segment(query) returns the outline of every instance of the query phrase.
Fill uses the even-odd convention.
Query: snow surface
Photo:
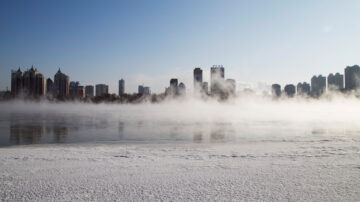
[[[197,144],[193,143],[183,144],[125,144],[107,143],[85,144],[55,144],[5,147],[0,149],[0,201],[7,201],[158,201],[301,201],[360,201],[360,143],[358,137],[352,136],[340,136],[328,138],[306,138],[278,141],[251,141],[231,143]]]

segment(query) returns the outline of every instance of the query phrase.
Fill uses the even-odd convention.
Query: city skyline
[[[34,66],[24,72],[20,69],[11,71],[11,96],[16,97],[23,95],[33,97],[38,97],[47,96],[48,98],[75,99],[94,98],[94,85],[81,86],[79,81],[70,81],[70,77],[65,74],[59,69],[54,76],[54,81],[50,78],[46,79]],[[280,97],[283,92],[287,97],[301,96],[318,98],[327,92],[354,92],[358,91],[360,84],[360,65],[354,65],[348,66],[344,69],[344,75],[338,72],[334,73],[329,73],[327,77],[322,75],[314,75],[311,79],[310,83],[300,81],[296,86],[293,84],[286,84],[282,91],[281,86],[278,82],[271,85],[267,92],[271,92],[273,97]],[[237,90],[236,80],[229,78],[225,80],[225,69],[223,65],[213,65],[210,69],[210,90],[208,85],[208,81],[203,81],[203,70],[199,67],[193,68],[193,90],[192,95],[198,96],[199,95],[215,96],[225,100],[231,96],[237,96],[239,92]],[[186,95],[186,86],[183,82],[179,82],[177,78],[171,78],[169,87],[165,87],[164,93],[159,93],[168,96],[181,96]],[[109,92],[109,86],[105,84],[95,84],[96,97],[105,97],[111,95],[113,96],[117,94]],[[125,92],[125,80],[120,78],[119,82],[117,95],[123,98],[134,93]],[[138,95],[151,95],[151,87],[142,85],[138,85]],[[244,92],[250,91],[254,92],[252,88],[245,88],[240,90]],[[262,95],[267,91],[261,91]]]
[[[126,85],[129,92],[136,92],[138,85],[142,82],[152,88],[152,92],[161,93],[168,82],[168,78],[176,77],[185,83],[190,90],[193,86],[191,72],[193,67],[200,66],[204,71],[204,80],[209,80],[208,68],[215,64],[223,64],[227,69],[227,74],[240,83],[256,84],[261,81],[269,86],[273,83],[285,84],[309,79],[314,73],[327,75],[349,65],[358,64],[356,52],[360,52],[360,42],[357,37],[360,33],[360,26],[356,21],[359,17],[360,2],[354,1],[338,2],[334,1],[300,2],[245,2],[229,1],[167,2],[157,1],[150,3],[143,2],[111,1],[105,4],[89,1],[84,9],[84,1],[62,3],[37,1],[25,2],[1,1],[0,6],[1,16],[0,25],[4,30],[0,35],[0,90],[10,89],[9,70],[22,67],[23,72],[33,64],[48,78],[60,67],[62,71],[71,74],[71,80],[79,81],[84,85],[108,82],[110,93],[117,93],[118,80],[122,78],[127,81]],[[93,15],[103,11],[107,12],[103,15]],[[80,9],[82,15],[77,15]]]

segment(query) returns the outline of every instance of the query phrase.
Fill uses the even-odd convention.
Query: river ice
[[[360,201],[360,148],[359,139],[332,137],[331,139],[313,138],[305,140],[279,141],[249,141],[241,143],[197,144],[122,144],[110,143],[86,144],[22,146],[5,147],[0,149],[0,198],[4,201],[104,201],[152,201],[156,200],[173,201],[260,201]]]

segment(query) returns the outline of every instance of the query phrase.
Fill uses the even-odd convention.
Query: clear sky
[[[1,0],[0,5],[0,91],[10,85],[10,70],[20,67],[24,70],[33,65],[47,77],[53,77],[59,66],[62,71],[70,76],[70,80],[79,81],[82,85],[101,83],[109,84],[111,92],[118,92],[117,81],[123,77],[126,82],[126,92],[135,92],[139,83],[150,86],[153,92],[162,92],[169,83],[170,77],[177,77],[191,88],[193,67],[201,66],[205,72],[205,80],[208,80],[210,66],[221,64],[225,66],[225,78],[234,78],[239,83],[296,83],[300,81],[309,81],[313,74],[327,75],[332,72],[342,72],[346,65],[360,64],[360,1],[332,0],[317,1],[313,0],[293,1],[247,0],[220,0],[216,1],[206,0],[118,0],[114,1],[70,0],[53,1],[49,0]]]

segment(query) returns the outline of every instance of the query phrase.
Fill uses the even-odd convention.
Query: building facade
[[[85,88],[85,96],[88,97],[94,97],[94,86],[90,85],[87,85]]]
[[[230,95],[235,95],[236,89],[236,81],[233,79],[226,79],[226,92]]]
[[[20,69],[20,68],[16,71],[12,71],[11,76],[11,94],[14,96],[18,95],[23,92],[24,83],[23,74],[23,73]]]
[[[281,95],[281,86],[278,84],[272,84],[272,93],[273,97],[280,97]]]
[[[122,95],[125,94],[125,83],[124,79],[120,79],[119,82],[119,93],[118,91],[120,97]]]
[[[305,82],[301,83],[300,81],[297,85],[297,95],[302,96],[309,96],[311,91],[311,88],[309,83]]]
[[[331,91],[342,90],[344,87],[344,76],[339,73],[336,73],[335,75],[331,73],[331,74],[328,75],[328,90]]]
[[[85,87],[80,85],[81,84],[77,81],[78,82],[72,82],[74,81],[70,82],[69,93],[70,97],[75,98],[85,98]]]
[[[60,69],[59,69],[57,73],[55,74],[54,79],[54,93],[56,96],[67,97],[69,96],[69,78],[66,74],[62,73]]]
[[[356,90],[360,87],[360,67],[357,65],[353,65],[355,66],[347,66],[345,69],[345,88],[347,91]]]
[[[170,92],[169,93],[174,95],[178,93],[178,79],[174,78],[173,77],[170,81],[170,85],[169,90]]]
[[[326,77],[320,75],[318,76],[313,76],[311,80],[311,95],[314,97],[318,97],[325,93],[326,89]]]
[[[52,79],[50,78],[49,77],[46,81],[46,89],[47,95],[53,95],[54,89],[54,83]]]
[[[200,92],[202,87],[203,77],[203,72],[201,68],[197,67],[198,68],[195,68],[193,72],[194,86],[194,91],[196,92]]]
[[[28,70],[23,73],[21,72],[20,68],[16,71],[12,71],[11,85],[12,95],[16,96],[22,93],[26,96],[36,97],[40,96],[44,96],[46,93],[46,88],[45,79],[43,75],[32,66],[30,70]]]
[[[186,93],[186,88],[185,84],[181,82],[178,86],[178,94],[181,95],[185,95]]]
[[[202,91],[204,94],[208,94],[209,92],[209,87],[208,82],[203,82],[202,85]]]
[[[289,97],[293,97],[295,95],[296,91],[295,86],[293,84],[289,84],[285,86],[284,89],[285,94]]]
[[[96,88],[96,96],[101,97],[109,93],[109,90],[108,85],[104,84],[97,84],[95,88]]]
[[[224,78],[225,74],[224,73],[224,67],[221,65],[213,65],[215,66],[211,67],[210,73],[210,77],[211,87],[210,85],[211,94],[216,95],[220,95],[224,94],[224,87],[225,83]]]

